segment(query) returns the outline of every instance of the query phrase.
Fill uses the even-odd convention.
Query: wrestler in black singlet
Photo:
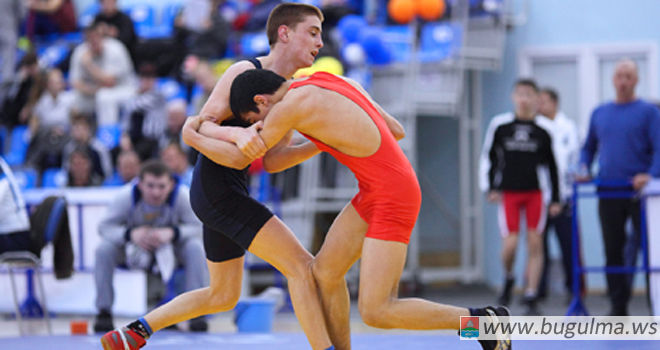
[[[221,262],[243,256],[257,233],[274,214],[262,204],[249,196],[247,171],[249,167],[239,170],[219,165],[200,153],[195,166],[190,191],[190,199],[192,208],[197,216],[203,222],[203,236],[206,255],[209,260],[215,262]],[[231,118],[222,122],[221,126],[235,126],[244,127],[249,126],[237,118]],[[253,63],[257,69],[262,69],[262,65],[255,57],[248,60]]]

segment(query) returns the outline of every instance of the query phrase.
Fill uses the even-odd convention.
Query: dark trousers
[[[600,199],[598,207],[606,258],[606,266],[635,266],[640,239],[640,202],[635,199]],[[612,273],[607,275],[608,294],[614,311],[627,311],[627,307],[631,294],[631,287],[633,274],[616,274]],[[628,238],[626,232],[626,223],[628,219],[632,219],[634,231],[632,237]]]
[[[572,207],[568,203],[564,205],[560,214],[554,217],[548,217],[547,223],[543,235],[543,242],[544,258],[542,272],[538,290],[539,295],[547,295],[548,278],[550,263],[548,246],[551,229],[553,229],[558,240],[561,252],[562,264],[564,275],[564,283],[567,291],[572,291],[573,270],[572,253]]]

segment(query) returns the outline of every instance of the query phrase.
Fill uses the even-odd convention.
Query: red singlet
[[[383,240],[401,242],[407,244],[416,221],[421,205],[421,192],[417,178],[413,168],[398,144],[379,112],[362,93],[340,77],[324,72],[317,72],[306,79],[292,83],[290,89],[311,85],[334,91],[353,101],[369,115],[379,130],[381,140],[379,149],[369,157],[356,157],[345,154],[307,135],[303,135],[316,144],[321,151],[328,152],[353,172],[358,180],[359,193],[350,201],[359,214],[369,225],[366,237]]]

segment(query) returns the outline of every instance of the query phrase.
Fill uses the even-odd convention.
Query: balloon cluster
[[[391,54],[380,34],[378,29],[369,27],[364,18],[357,15],[346,15],[338,23],[337,27],[343,39],[344,43],[341,54],[344,61],[353,66],[358,66],[366,62],[373,64],[387,64],[391,62]]]
[[[433,21],[443,16],[446,10],[446,5],[444,0],[390,0],[388,3],[388,12],[391,18],[398,23],[405,24],[413,20],[416,15],[427,21]]]

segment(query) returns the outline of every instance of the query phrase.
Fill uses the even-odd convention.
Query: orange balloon
[[[415,10],[416,6],[413,0],[390,0],[388,4],[388,12],[391,18],[397,22],[403,24],[410,22],[414,18],[415,14]]]
[[[416,11],[419,16],[425,20],[430,21],[436,20],[444,15],[446,9],[446,5],[444,0],[416,0]]]

